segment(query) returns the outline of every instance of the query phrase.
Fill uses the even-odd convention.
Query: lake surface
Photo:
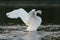
[[[41,38],[51,33],[41,32],[29,32],[17,31],[11,31],[10,33],[0,34],[0,39],[4,39],[11,40],[41,40]]]
[[[60,31],[53,32],[49,31],[50,32],[45,31],[41,30],[43,31],[39,31],[29,32],[24,32],[23,30],[27,29],[26,28],[25,26],[21,27],[23,26],[19,27],[21,26],[0,26],[0,31],[3,33],[0,33],[0,40],[43,40],[41,39],[46,37],[44,36],[47,36],[46,40],[48,37],[48,36],[52,38],[52,35],[55,37],[59,34],[59,38],[60,36]],[[1,28],[3,29],[5,30],[1,30]],[[51,40],[50,38],[49,40]],[[48,29],[48,28],[47,27],[47,29]],[[58,29],[58,28],[57,27],[57,29]],[[55,34],[56,34],[56,35],[55,36]],[[56,38],[54,38],[54,39],[55,39]]]

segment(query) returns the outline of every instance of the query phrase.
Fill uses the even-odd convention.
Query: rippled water
[[[52,32],[38,31],[30,32],[25,32],[21,30],[25,30],[26,28],[27,27],[23,27],[19,28],[18,26],[16,27],[17,26],[12,27],[14,26],[6,27],[8,26],[5,27],[1,26],[0,28],[3,27],[1,28],[6,29],[5,32],[7,33],[1,33],[0,36],[0,40],[41,40],[41,38],[45,37],[47,35],[52,34]],[[9,30],[11,29],[20,29],[18,30]],[[2,30],[2,32],[3,32],[3,31]]]
[[[10,40],[8,39],[13,40],[40,40],[40,34],[39,34],[36,32],[29,32],[17,31],[11,31],[10,33],[0,34],[0,39],[5,39]]]
[[[42,32],[29,32],[17,31],[11,31],[10,33],[0,34],[0,39],[4,39],[11,40],[41,40],[41,38],[49,34],[50,33]]]

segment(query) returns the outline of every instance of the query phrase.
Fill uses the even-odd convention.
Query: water
[[[52,33],[54,32],[50,32],[40,31],[28,32],[26,32],[22,31],[26,29],[26,27],[25,26],[21,27],[23,26],[19,27],[21,26],[6,26],[2,27],[2,25],[0,28],[7,29],[3,31],[5,32],[1,31],[4,33],[0,33],[0,40],[43,40],[40,38],[43,38],[48,35],[52,36],[53,35],[56,37],[56,35],[54,35],[55,33],[59,33],[60,36],[60,32],[57,32],[59,31]],[[17,29],[19,30],[14,30],[16,29]],[[11,30],[12,28],[13,30]],[[49,38],[49,40],[50,40],[50,39]]]
[[[36,32],[29,32],[17,31],[11,31],[10,33],[0,34],[0,39],[5,39],[10,40],[8,39],[13,40],[40,40],[40,35]]]
[[[4,32],[0,34],[0,40],[40,40],[40,34],[35,31],[36,32],[24,32],[23,30],[27,29],[26,28],[24,25],[23,27],[17,26],[18,27],[14,26],[0,26],[0,28],[5,29],[5,30],[1,32]],[[16,31],[15,29],[19,29],[17,30]],[[13,29],[15,30],[11,30],[12,29]],[[21,32],[21,30],[22,30],[22,31]]]
[[[52,34],[51,32],[47,32],[49,33],[45,32],[41,31],[42,32],[30,32],[18,31],[11,31],[10,33],[0,34],[0,39],[4,39],[11,40],[42,40],[40,39],[47,35]]]

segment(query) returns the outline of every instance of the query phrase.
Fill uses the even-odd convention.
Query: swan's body
[[[21,9],[13,10],[13,11],[6,14],[9,18],[16,18],[20,17],[22,20],[28,27],[26,30],[29,31],[36,31],[37,29],[40,25],[42,21],[40,17],[36,16],[36,15],[39,11],[41,14],[41,11],[40,10],[36,11],[34,10],[36,9],[31,10],[28,14],[23,8],[19,8]]]

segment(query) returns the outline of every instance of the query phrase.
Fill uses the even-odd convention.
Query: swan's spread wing
[[[18,13],[20,14],[18,14],[19,16],[26,25],[28,25],[29,17],[30,16],[25,10],[21,8],[21,10],[20,8]]]
[[[37,10],[33,9],[29,12],[29,14],[31,17],[35,17],[35,11]]]

